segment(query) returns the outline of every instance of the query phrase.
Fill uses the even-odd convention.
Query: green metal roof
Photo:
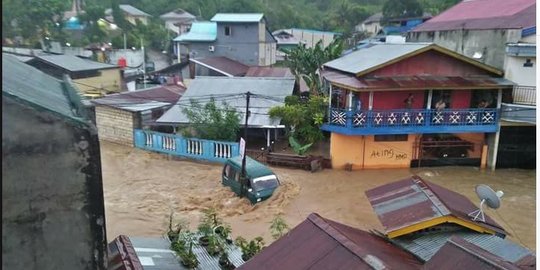
[[[215,41],[217,37],[217,24],[214,22],[193,22],[191,28],[189,32],[178,36],[173,41],[181,42],[186,41]]]
[[[216,13],[218,14],[214,15],[211,21],[216,22],[236,22],[240,23],[245,22],[260,22],[264,16],[264,14],[260,13]]]
[[[253,178],[274,174],[268,167],[261,163],[247,156],[246,157],[246,171],[247,175]],[[232,163],[241,168],[242,164],[242,159],[239,155],[235,157],[229,159]]]
[[[119,68],[118,66],[89,60],[85,59],[72,55],[40,55],[33,59],[28,61],[41,61],[58,67],[67,70],[71,72],[85,71],[92,70],[99,70],[108,69]]]
[[[3,53],[2,62],[2,89],[3,95],[17,99],[39,108],[47,110],[59,115],[81,123],[87,124],[83,111],[79,96],[74,88],[68,83],[64,82],[44,73],[39,70],[20,61],[13,55]]]

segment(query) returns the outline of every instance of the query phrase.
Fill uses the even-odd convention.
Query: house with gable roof
[[[196,17],[192,14],[183,9],[179,8],[161,15],[160,14],[160,18],[165,22],[165,27],[170,30],[176,33],[176,34],[180,34],[187,33],[190,29],[193,22],[196,21]]]
[[[191,58],[204,58],[214,56],[223,56],[249,66],[268,66],[276,63],[276,41],[266,26],[266,20],[263,14],[259,13],[243,13],[239,14],[231,13],[218,13],[208,22],[194,22],[189,32],[181,35],[172,40],[176,43],[176,53],[179,59],[183,55],[187,55]]]
[[[536,1],[532,0],[470,0],[461,2],[413,29],[407,34],[407,41],[416,42],[433,42],[439,45],[502,70],[506,79],[513,81],[515,85],[509,99],[504,102],[501,107],[501,129],[497,136],[492,139],[497,148],[496,159],[497,167],[506,167],[535,168],[536,164],[536,37]]]
[[[502,78],[503,71],[434,44],[426,43],[408,43],[400,44],[383,43],[373,44],[324,64],[322,75],[330,87],[329,122],[323,125],[322,129],[331,132],[330,151],[333,168],[365,169],[370,168],[397,168],[443,164],[469,165],[494,167],[496,145],[489,138],[495,138],[499,129],[500,119],[499,113],[503,99],[503,92],[511,91],[514,83]]]
[[[125,4],[120,4],[119,7],[122,11],[124,15],[126,20],[130,23],[136,26],[137,20],[141,22],[142,24],[147,25],[148,23],[148,19],[153,16],[131,5]],[[110,9],[105,10],[105,13],[110,21],[113,21],[112,14],[112,9],[108,8]]]

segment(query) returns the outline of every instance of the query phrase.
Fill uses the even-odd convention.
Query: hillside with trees
[[[339,32],[346,37],[351,35],[355,26],[374,13],[384,11],[384,13],[395,17],[419,14],[423,12],[429,12],[434,15],[457,3],[460,0],[389,0],[385,7],[385,0],[339,0],[335,1],[321,0],[180,0],[176,1],[164,0],[86,0],[86,14],[80,17],[81,22],[86,23],[87,27],[84,39],[78,43],[103,42],[107,39],[111,39],[98,25],[97,21],[104,13],[106,8],[113,8],[113,15],[119,27],[127,33],[129,46],[135,45],[142,38],[150,45],[157,49],[165,47],[169,36],[158,16],[177,8],[181,8],[195,15],[201,20],[209,20],[215,13],[222,12],[240,13],[251,12],[257,12],[264,13],[268,22],[268,26],[271,31],[284,28],[305,28]],[[2,37],[12,39],[17,36],[25,40],[24,45],[35,46],[36,42],[50,36],[53,40],[76,42],[67,40],[66,34],[62,31],[63,21],[59,20],[64,12],[71,9],[72,0],[3,0],[2,5]],[[129,4],[154,16],[147,26],[140,25],[134,26],[124,23],[118,11],[118,4]]]

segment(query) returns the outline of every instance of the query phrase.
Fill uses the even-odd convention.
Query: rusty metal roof
[[[241,63],[226,57],[219,56],[217,57],[210,57],[204,58],[190,59],[190,61],[223,74],[230,77],[239,76],[244,76],[250,67]]]
[[[248,77],[295,77],[292,73],[289,68],[281,67],[260,67],[256,66],[258,67],[249,67],[245,76]]]
[[[437,185],[424,180],[417,176],[412,177],[384,185],[378,187],[365,192],[380,221],[385,228],[387,234],[398,234],[400,230],[414,225],[418,225],[442,217],[454,217],[469,224],[480,226],[482,228],[494,231],[503,235],[507,235],[507,233],[503,228],[487,215],[485,218],[486,222],[472,221],[468,214],[478,208],[468,199],[462,195]]]
[[[469,1],[462,1],[452,7],[415,28],[412,32],[453,30],[476,29],[518,29],[525,28],[536,25],[536,0],[471,0]]]
[[[134,112],[147,110],[171,105],[175,104],[185,91],[185,88],[175,85],[164,85],[160,86],[133,91],[131,91],[108,95],[99,99],[92,100],[93,103],[100,105],[104,105],[120,109]]]
[[[490,77],[486,76],[473,76],[469,77],[453,76],[411,76],[363,77],[359,78],[351,74],[348,74],[334,70],[326,70],[321,74],[329,81],[333,84],[343,87],[360,91],[369,91],[376,90],[380,91],[389,90],[393,91],[400,90],[438,89],[451,89],[455,90],[462,89],[468,90],[473,89],[487,89],[512,88],[514,83],[503,78]]]
[[[237,269],[420,269],[421,263],[411,255],[376,235],[335,222],[321,217],[313,212],[307,219],[294,228],[287,234],[265,248],[257,255]]]
[[[523,269],[517,265],[507,261],[502,258],[491,253],[459,237],[452,237],[424,266],[422,269],[435,269],[439,270],[450,269],[462,269],[489,270],[496,269],[519,270]]]

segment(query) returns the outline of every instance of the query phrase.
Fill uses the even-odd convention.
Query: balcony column
[[[500,118],[502,99],[502,89],[498,89],[497,99],[497,103],[496,118],[495,116],[497,127],[497,131],[494,136],[492,144],[490,148],[492,149],[491,154],[489,160],[489,167],[493,172],[496,168],[498,150],[500,135]]]
[[[352,127],[352,121],[354,112],[353,109],[353,91],[349,90],[348,93],[347,105],[346,120],[346,126],[350,128]]]
[[[331,122],[332,112],[332,102],[333,88],[331,82],[329,85],[329,96],[328,113],[328,122]]]
[[[369,94],[369,99],[368,110],[366,113],[366,125],[367,127],[371,127],[373,119],[372,115],[373,103],[374,92],[372,91],[370,91]]]
[[[429,91],[428,89],[428,93],[427,104],[426,109],[429,109],[427,110],[431,109],[432,100],[433,96],[433,91],[431,88]]]
[[[426,109],[427,109],[425,115],[425,125],[427,126],[431,125],[432,116],[431,107],[432,100],[433,96],[433,91],[431,88],[428,92],[427,104]]]

